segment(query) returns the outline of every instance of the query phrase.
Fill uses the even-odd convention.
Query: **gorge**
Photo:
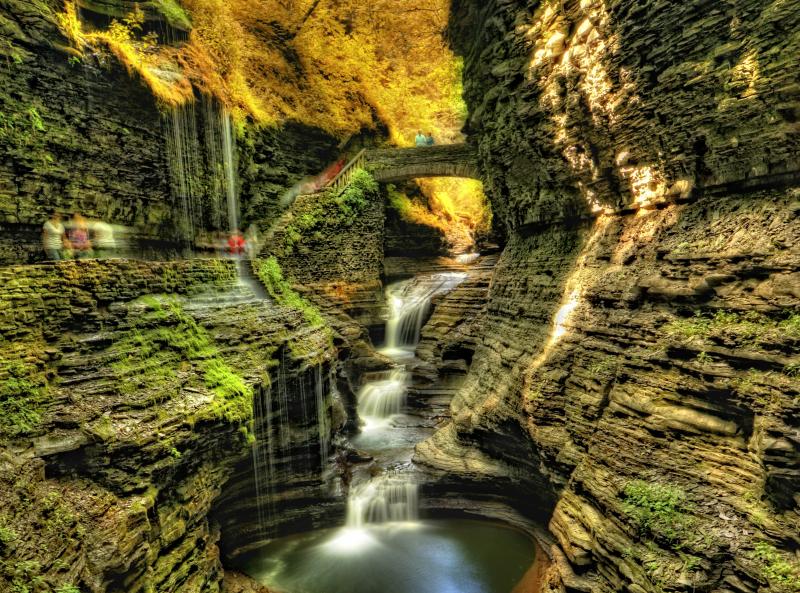
[[[0,513],[0,593],[354,593],[797,592],[800,588],[800,6],[795,0],[552,0],[278,1],[0,0]],[[54,211],[63,216],[71,242],[55,262],[42,250],[42,225]],[[87,217],[94,253],[80,257],[75,212]],[[416,133],[430,129],[437,146],[413,146]],[[114,227],[114,249],[101,243],[103,224]]]

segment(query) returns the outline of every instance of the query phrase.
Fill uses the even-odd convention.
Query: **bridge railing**
[[[362,149],[352,160],[345,165],[336,177],[333,178],[326,186],[326,188],[331,188],[336,191],[340,191],[349,185],[352,179],[353,173],[359,168],[363,168],[366,164],[366,149]]]

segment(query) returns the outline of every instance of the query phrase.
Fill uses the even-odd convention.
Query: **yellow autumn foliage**
[[[161,103],[172,106],[194,101],[193,87],[218,98],[240,123],[249,117],[258,124],[271,125],[292,119],[344,138],[363,129],[385,125],[394,144],[410,146],[418,130],[433,134],[439,144],[460,141],[465,108],[461,95],[461,62],[446,45],[443,33],[448,22],[449,0],[197,0],[180,0],[180,6],[189,15],[192,25],[188,43],[176,45],[152,44],[138,33],[136,15],[103,31],[84,31],[70,1],[60,21],[62,29],[77,47],[105,45],[131,73],[140,76]],[[457,180],[430,180],[424,186],[432,204],[441,204],[438,215],[450,216],[458,225],[468,219],[472,230],[480,227],[486,211],[482,192],[475,184]]]

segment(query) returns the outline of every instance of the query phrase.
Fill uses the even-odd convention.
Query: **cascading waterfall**
[[[358,409],[359,415],[368,425],[400,413],[405,402],[408,374],[404,368],[398,367],[385,373],[379,379],[366,383],[358,393]]]
[[[358,413],[365,424],[364,431],[390,429],[392,418],[402,413],[405,403],[410,376],[405,364],[413,353],[419,341],[421,329],[431,308],[432,299],[451,290],[468,276],[464,273],[440,273],[392,284],[386,291],[390,312],[386,325],[386,342],[382,352],[395,360],[399,365],[364,384],[358,395]],[[375,477],[364,483],[353,487],[349,493],[346,526],[350,530],[362,528],[367,524],[416,521],[418,514],[418,486],[411,475],[396,472]]]
[[[346,523],[346,528],[361,528],[368,524],[392,522],[401,522],[414,521],[418,519],[418,485],[406,477],[394,476],[381,476],[353,489],[348,500]]]
[[[166,144],[166,149],[171,191],[174,202],[181,208],[181,219],[179,223],[180,237],[187,243],[194,240],[194,234],[202,215],[200,180],[202,174],[201,159],[201,150],[198,134],[194,105],[189,104],[170,108],[163,116]]]
[[[386,342],[385,349],[391,356],[392,352],[405,347],[416,347],[419,341],[421,329],[430,310],[432,299],[451,290],[466,278],[466,273],[451,272],[434,274],[421,279],[417,278],[393,284],[388,287],[386,291],[390,314],[386,327]]]

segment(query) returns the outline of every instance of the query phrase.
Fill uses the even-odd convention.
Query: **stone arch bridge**
[[[453,177],[475,179],[480,179],[477,161],[477,152],[474,146],[462,142],[462,144],[440,145],[424,147],[377,149],[367,149],[362,151],[329,183],[329,187],[339,188],[349,184],[351,172],[357,168],[366,168],[379,183],[393,183],[406,181],[417,178],[440,177]]]

